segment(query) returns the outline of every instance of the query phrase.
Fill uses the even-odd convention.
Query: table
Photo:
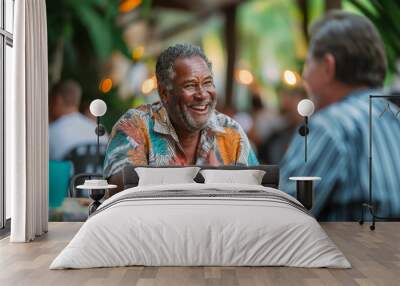
[[[299,177],[291,177],[288,179],[295,181],[296,181],[296,194],[297,200],[301,202],[304,206],[306,208],[309,210],[311,209],[313,205],[314,195],[313,186],[313,182],[321,180],[321,178],[320,177],[306,176],[303,176]]]

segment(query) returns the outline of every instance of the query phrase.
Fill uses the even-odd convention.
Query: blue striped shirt
[[[314,188],[315,192],[314,203],[311,212],[321,220],[355,220],[360,218],[362,202],[368,202],[369,178],[369,94],[380,94],[370,90],[365,90],[352,93],[339,102],[322,109],[314,114],[309,120],[308,151],[307,163],[304,162],[304,138],[296,133],[281,163],[280,189],[295,196],[295,182],[289,180],[289,176],[318,176],[323,179],[315,183]],[[372,121],[373,131],[372,142],[373,146],[372,151],[372,176],[373,200],[376,204],[378,216],[400,216],[400,114],[397,106],[384,99],[374,98],[372,102]]]

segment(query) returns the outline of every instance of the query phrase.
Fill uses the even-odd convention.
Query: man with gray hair
[[[303,74],[306,87],[319,108],[318,112],[310,118],[308,141],[309,151],[308,162],[304,163],[304,139],[298,135],[294,137],[281,164],[281,189],[292,194],[295,194],[295,185],[287,180],[291,176],[318,176],[323,179],[315,185],[315,202],[311,212],[321,220],[355,220],[360,218],[362,203],[368,200],[369,177],[368,147],[369,95],[378,94],[386,76],[386,58],[382,40],[373,24],[363,16],[341,11],[335,11],[328,14],[311,27],[310,47]],[[398,147],[400,140],[400,120],[394,116],[399,111],[396,106],[385,100],[374,100],[372,104],[374,127],[373,169],[374,179],[371,183],[379,216],[400,216],[400,152]],[[392,112],[380,113],[389,107]]]
[[[217,97],[214,84],[211,64],[204,53],[199,47],[187,44],[178,44],[168,48],[161,53],[156,64],[156,75],[158,83],[158,91],[161,101],[139,107],[126,112],[114,126],[105,159],[104,174],[106,178],[113,176],[112,181],[119,183],[116,178],[123,167],[130,164],[135,165],[149,165],[156,166],[181,165],[256,165],[258,162],[250,146],[248,138],[238,123],[229,117],[215,110]]]

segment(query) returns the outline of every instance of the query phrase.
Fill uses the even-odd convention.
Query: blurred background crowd
[[[217,110],[233,117],[243,128],[248,136],[260,162],[264,164],[279,164],[297,128],[303,119],[297,112],[297,103],[308,96],[300,77],[307,52],[309,39],[308,26],[331,9],[340,9],[363,15],[370,19],[378,29],[384,42],[388,61],[388,71],[385,82],[385,88],[390,94],[400,90],[400,26],[398,22],[400,15],[400,3],[396,1],[358,0],[144,0],[88,0],[84,1],[61,0],[47,2],[49,73],[50,89],[62,90],[66,97],[75,98],[66,106],[60,106],[58,101],[50,94],[50,123],[60,123],[59,118],[69,114],[75,114],[75,128],[85,126],[82,135],[91,130],[92,137],[83,140],[85,157],[90,157],[90,146],[97,139],[94,133],[95,121],[89,111],[89,103],[98,97],[107,103],[108,109],[102,120],[108,134],[116,121],[127,109],[158,100],[155,63],[160,52],[169,46],[178,43],[191,43],[202,47],[212,63],[218,98]],[[52,154],[50,149],[50,159],[59,160],[67,158],[73,160],[80,151]],[[52,128],[62,133],[77,132],[59,126]],[[75,166],[75,173],[86,170]],[[67,84],[57,86],[60,81]],[[53,143],[56,147],[62,144]],[[107,135],[103,139],[105,145]]]

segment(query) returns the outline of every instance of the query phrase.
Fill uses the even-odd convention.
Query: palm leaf
[[[79,19],[83,25],[87,30],[88,36],[89,36],[95,53],[100,60],[105,60],[111,54],[112,50],[112,38],[110,26],[111,23],[102,17],[100,13],[96,11],[90,1],[83,1],[71,0],[69,2],[71,10],[75,13],[77,19]]]

